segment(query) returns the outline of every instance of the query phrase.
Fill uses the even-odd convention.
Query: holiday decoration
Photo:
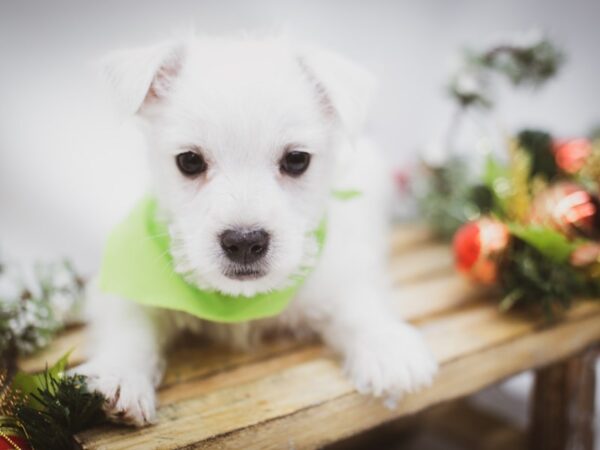
[[[0,450],[33,450],[29,443],[23,429],[15,419],[8,417],[0,416]]]
[[[8,377],[8,371],[5,369],[0,369],[0,416],[9,416],[15,413],[16,407],[19,403],[21,399],[21,394],[10,387]]]
[[[70,376],[62,374],[56,378],[45,373],[43,383],[34,393],[30,394],[30,399],[36,400],[20,406],[17,412],[17,418],[24,426],[34,449],[55,450],[66,450],[75,448],[73,437],[76,433],[101,423],[106,419],[102,410],[104,399],[99,393],[88,391],[84,377],[78,375]]]
[[[525,129],[518,133],[516,140],[519,149],[526,153],[529,163],[529,177],[541,177],[546,180],[550,180],[557,176],[559,170],[555,156],[553,152],[553,140],[551,135],[545,131],[539,130]]]
[[[573,266],[579,267],[583,267],[588,266],[594,264],[600,264],[600,242],[590,242],[582,244],[578,247],[571,253],[570,257],[570,261]]]
[[[490,157],[480,182],[467,186],[459,184],[464,209],[470,202],[479,211],[483,211],[483,202],[488,216],[479,215],[470,220],[466,218],[454,236],[453,245],[457,270],[473,281],[485,285],[498,285],[504,294],[500,302],[502,309],[508,309],[517,304],[527,304],[533,307],[540,307],[549,317],[569,306],[575,297],[600,297],[600,203],[598,199],[598,183],[590,182],[587,187],[577,183],[576,175],[567,175],[563,167],[554,160],[555,151],[549,143],[554,141],[547,133],[527,130],[521,133],[507,145],[509,159],[504,164]],[[446,210],[440,209],[437,219],[443,221]],[[447,218],[448,223],[454,223],[457,216]]]
[[[578,175],[580,181],[588,187],[592,189],[596,186],[600,185],[600,135],[592,140],[591,154],[587,157],[583,166],[577,175]],[[600,134],[600,130],[596,132]]]
[[[498,269],[509,242],[509,232],[507,226],[500,222],[486,217],[469,223],[462,226],[455,235],[453,243],[457,269],[475,281],[485,284],[492,284],[498,281]]]
[[[449,83],[449,93],[455,104],[455,111],[444,134],[444,140],[426,149],[423,161],[425,168],[424,177],[413,180],[412,189],[419,202],[421,212],[437,234],[444,238],[450,238],[464,221],[476,219],[490,211],[494,203],[501,202],[513,208],[517,216],[523,216],[526,212],[528,197],[516,185],[521,181],[528,185],[529,180],[517,180],[516,176],[482,175],[483,168],[476,161],[485,161],[487,155],[501,149],[506,154],[505,130],[499,130],[493,137],[490,128],[499,122],[490,115],[494,105],[493,94],[496,81],[508,79],[514,88],[529,86],[542,87],[558,73],[565,59],[562,51],[540,32],[531,31],[504,37],[479,50],[470,49],[463,53],[459,68]],[[524,158],[512,158],[515,168],[501,167],[506,172],[522,172],[536,179],[536,184],[554,176],[558,171],[553,152],[553,141],[548,133],[531,130],[525,130],[514,139],[520,153],[525,153]],[[458,139],[465,126],[471,124],[477,134],[471,147]],[[485,118],[490,119],[488,128],[484,126]],[[485,182],[485,178],[493,180],[493,186]]]
[[[490,44],[485,48],[479,51],[470,50],[465,52],[463,65],[454,76],[450,85],[450,92],[454,99],[462,106],[480,106],[489,107],[493,105],[492,97],[490,92],[493,76],[502,77],[509,80],[513,86],[540,86],[555,75],[564,61],[563,53],[558,49],[540,32],[534,30],[529,32],[506,37]]]
[[[18,408],[22,401],[22,395],[8,384],[8,375],[6,369],[0,369],[0,450],[9,449],[13,450],[15,449],[30,450],[31,448],[26,437],[24,429],[14,417]]]
[[[541,307],[550,317],[562,308],[567,308],[575,297],[600,297],[600,203],[598,199],[598,184],[592,183],[586,188],[553,168],[539,148],[545,147],[549,157],[554,157],[552,147],[547,145],[551,140],[541,132],[522,133],[507,146],[509,158],[506,164],[490,157],[482,180],[492,198],[488,213],[491,217],[481,217],[465,221],[454,236],[454,250],[457,269],[471,280],[486,285],[498,284],[504,293],[500,305],[505,310],[517,304],[527,304]],[[472,202],[473,193],[483,189],[481,184],[472,184],[462,202]],[[523,149],[523,139],[529,146],[530,151]]]
[[[0,264],[0,360],[10,366],[17,356],[30,354],[37,350],[46,346],[57,332],[70,322],[82,299],[84,285],[82,280],[77,274],[69,262],[36,265],[30,277],[6,263]]]
[[[585,166],[587,161],[592,154],[593,148],[590,140],[581,138],[577,139],[563,140],[558,140],[553,143],[553,149],[557,165],[560,169],[568,174],[574,174],[580,171]]]
[[[597,198],[576,183],[565,181],[552,185],[537,195],[533,202],[529,222],[554,229],[572,238],[577,236],[600,237],[600,203]]]
[[[568,306],[578,297],[600,298],[600,126],[588,136],[566,139],[557,138],[546,130],[526,129],[510,136],[503,130],[495,146],[489,128],[479,127],[480,134],[471,146],[463,146],[459,151],[451,138],[457,135],[465,111],[477,111],[479,120],[493,108],[490,94],[492,75],[499,75],[509,79],[516,86],[526,84],[542,85],[557,72],[563,60],[562,54],[548,40],[531,35],[527,38],[510,39],[482,51],[469,53],[462,70],[452,79],[451,94],[459,107],[446,134],[445,158],[437,156],[434,163],[425,157],[423,176],[413,184],[424,217],[439,236],[446,238],[453,236],[453,247],[457,270],[472,281],[485,285],[497,285],[502,294],[499,303],[503,311],[517,305],[526,305],[552,316]],[[483,147],[486,156],[477,158]]]
[[[86,387],[85,378],[78,375],[70,376],[65,374],[66,356],[42,374],[34,375],[19,372],[9,381],[6,371],[0,372],[0,449],[45,450],[68,450],[76,448],[73,438],[74,434],[95,425],[102,423],[105,419],[102,407],[104,399],[100,394],[89,392]]]
[[[75,433],[103,421],[102,405],[104,400],[100,394],[88,392],[84,376],[65,376],[66,356],[40,375],[31,375],[17,371],[17,357],[32,353],[48,345],[57,332],[75,319],[83,296],[84,282],[69,263],[37,264],[31,273],[24,272],[3,261],[0,265],[0,449],[43,450],[68,450],[76,448],[73,438]]]

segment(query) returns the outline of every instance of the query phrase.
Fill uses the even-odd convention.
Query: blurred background
[[[96,269],[104,235],[144,188],[145,169],[141,141],[127,121],[112,114],[97,80],[92,62],[112,50],[156,42],[182,30],[195,29],[198,33],[225,35],[282,33],[337,50],[372,70],[379,78],[381,88],[372,108],[371,133],[397,166],[407,165],[444,133],[453,107],[444,90],[462,47],[482,45],[498,35],[535,28],[545,30],[565,52],[568,59],[563,71],[540,92],[499,91],[497,115],[507,129],[531,125],[545,127],[558,134],[569,136],[587,132],[600,118],[600,102],[597,95],[600,65],[598,56],[600,4],[597,0],[491,1],[324,1],[117,1],[89,2],[56,0],[51,2],[1,1],[0,6],[0,53],[2,57],[0,84],[0,247],[20,258],[53,257],[60,253],[71,257],[85,273]]]
[[[0,200],[0,248],[11,257],[26,261],[69,256],[85,274],[91,274],[98,264],[104,237],[110,228],[144,190],[146,176],[142,140],[127,119],[114,115],[98,82],[92,62],[113,49],[150,44],[184,30],[195,29],[198,34],[236,35],[281,33],[333,49],[373,70],[381,83],[373,107],[370,129],[372,137],[381,144],[394,166],[407,168],[430,146],[439,140],[448,126],[453,106],[444,91],[462,48],[479,46],[504,33],[538,28],[546,32],[566,52],[567,62],[562,72],[541,91],[497,91],[497,117],[508,132],[529,125],[546,128],[559,135],[576,136],[585,133],[600,121],[600,99],[598,95],[600,61],[598,57],[600,4],[598,0],[559,1],[555,0],[451,1],[278,1],[121,1],[88,2],[56,0],[51,2],[5,1],[0,2]],[[506,410],[511,420],[524,421],[527,383],[521,378],[502,390],[494,389],[478,400]]]

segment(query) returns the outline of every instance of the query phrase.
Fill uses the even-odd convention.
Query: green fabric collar
[[[306,275],[294,278],[290,286],[282,290],[263,293],[250,297],[228,295],[215,291],[202,290],[186,282],[183,277],[174,271],[172,258],[169,251],[169,240],[167,227],[156,218],[156,200],[150,196],[140,201],[127,218],[115,228],[109,236],[106,246],[100,271],[99,284],[101,290],[144,305],[182,311],[210,321],[221,322],[240,322],[277,315],[284,310],[304,281]],[[323,247],[326,235],[326,225],[324,220],[315,233],[320,250]]]

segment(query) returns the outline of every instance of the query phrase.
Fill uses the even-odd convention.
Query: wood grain
[[[530,446],[531,450],[560,450],[567,449],[594,450],[594,428],[595,368],[598,354],[596,349],[592,348],[566,360],[540,369],[536,371],[532,403]]]
[[[77,439],[83,449],[177,449],[206,448],[211,449],[242,448],[247,449],[316,448],[443,402],[470,394],[515,373],[553,363],[578,352],[600,339],[600,302],[581,301],[554,324],[523,312],[500,313],[492,293],[474,287],[454,274],[449,249],[431,241],[429,231],[416,226],[395,232],[391,245],[394,252],[390,268],[395,283],[394,313],[413,322],[420,328],[441,365],[440,373],[433,386],[403,400],[394,411],[384,408],[380,400],[358,395],[343,375],[335,358],[319,344],[300,344],[287,340],[274,341],[250,353],[233,352],[203,343],[178,347],[170,357],[169,368],[159,394],[158,424],[139,430],[124,427],[108,426],[82,433]],[[73,330],[61,337],[52,348],[34,358],[21,361],[21,366],[31,371],[43,370],[45,361],[75,346],[75,361],[81,360],[82,330]]]
[[[477,350],[455,357],[451,353],[445,356],[439,376],[431,388],[404,399],[396,410],[388,410],[378,401],[355,393],[332,359],[322,356],[258,379],[214,390],[160,408],[158,424],[148,429],[136,430],[114,428],[91,431],[80,436],[81,447],[88,449],[116,449],[137,448],[160,449],[195,448],[237,448],[256,449],[285,448],[292,443],[297,448],[314,448],[404,415],[414,413],[428,406],[471,393],[517,372],[563,358],[587,343],[600,338],[599,317],[597,309],[595,316],[586,314],[563,324],[523,334],[517,339],[508,332],[495,346],[489,346],[490,342],[482,343]],[[437,349],[435,340],[430,343]]]

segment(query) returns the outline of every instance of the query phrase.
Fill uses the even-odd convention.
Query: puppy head
[[[236,295],[250,295],[284,287],[306,267],[314,264],[318,249],[314,231],[325,217],[336,155],[361,128],[372,84],[369,74],[337,56],[317,50],[298,49],[278,40],[249,40],[239,41],[193,39],[183,42],[171,42],[148,48],[121,52],[108,57],[104,62],[106,73],[124,110],[137,117],[147,137],[154,189],[169,227],[176,270],[199,287]]]

